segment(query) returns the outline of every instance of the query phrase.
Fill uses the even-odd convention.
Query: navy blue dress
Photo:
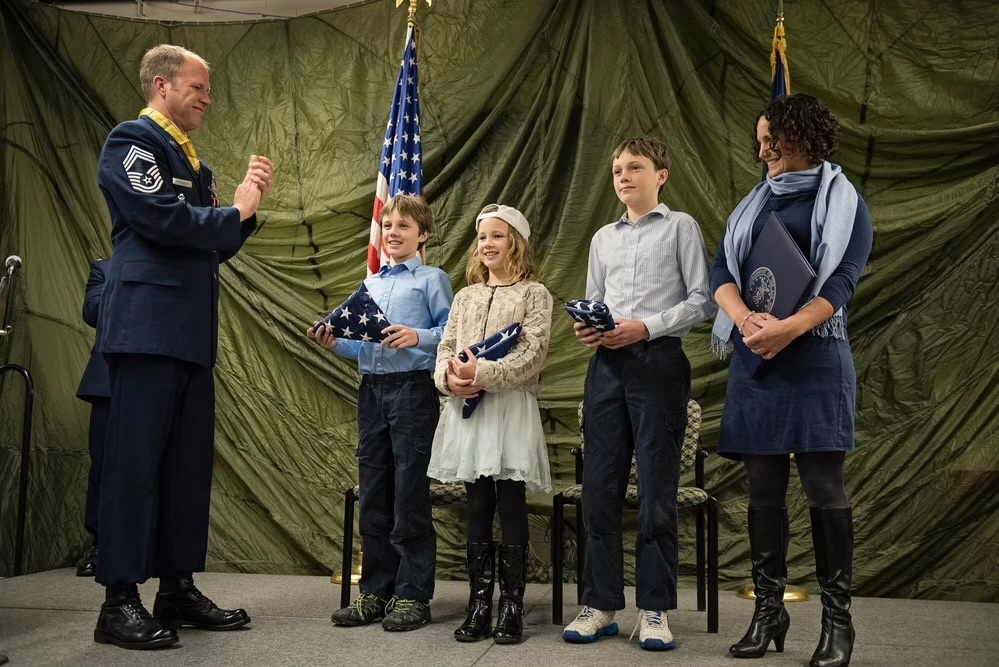
[[[749,375],[737,354],[731,358],[725,407],[723,411],[718,454],[732,459],[741,459],[743,454],[769,455],[853,450],[856,391],[856,374],[848,338],[820,337],[807,332],[792,342],[774,358],[766,362],[755,378]],[[871,249],[873,233],[869,211],[864,201],[859,198],[852,236],[841,264],[823,286],[818,295],[830,302],[835,310],[843,307],[852,296]],[[755,241],[772,211],[776,211],[804,255],[810,256],[811,217],[816,191],[779,196],[771,196],[754,222],[751,238]],[[735,282],[727,268],[724,247],[720,242],[711,273],[710,284],[713,294],[723,284]]]

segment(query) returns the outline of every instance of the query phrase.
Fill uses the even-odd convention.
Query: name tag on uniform
[[[174,185],[190,188],[193,187],[193,182],[186,180],[177,178],[173,178],[172,181]]]

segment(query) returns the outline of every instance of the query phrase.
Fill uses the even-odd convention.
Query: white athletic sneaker
[[[614,611],[606,612],[588,606],[584,606],[574,621],[567,626],[563,633],[563,640],[570,643],[591,643],[596,641],[602,636],[609,636],[616,635],[620,629],[614,620]]]
[[[635,632],[639,631],[640,647],[645,650],[660,651],[675,649],[676,645],[668,625],[668,620],[666,612],[639,610],[639,618],[629,640],[634,637]]]

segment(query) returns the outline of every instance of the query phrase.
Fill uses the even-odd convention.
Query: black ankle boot
[[[106,599],[101,609],[94,635],[95,642],[112,644],[129,649],[155,649],[176,643],[178,639],[175,629],[166,627],[151,616],[142,604],[136,584],[117,586],[107,586],[106,591]]]
[[[470,586],[470,595],[465,622],[454,632],[455,640],[462,642],[475,642],[490,636],[492,620],[492,602],[495,585],[495,543],[468,543],[467,548],[467,564]]]
[[[852,563],[854,538],[852,516],[852,509],[848,508],[811,508],[812,535],[816,561],[816,575],[820,587],[823,610],[819,644],[809,663],[810,667],[847,667],[850,662],[855,636],[850,610],[851,600]]]
[[[494,642],[498,644],[515,644],[521,641],[523,632],[522,619],[524,611],[523,600],[525,591],[527,570],[527,545],[499,545],[499,575],[500,589],[499,610],[496,624],[493,632]]]
[[[787,578],[786,558],[789,541],[789,532],[786,508],[756,508],[750,507],[748,523],[752,560],[752,574],[755,588],[756,606],[749,628],[743,638],[728,649],[733,656],[741,658],[759,658],[764,656],[772,640],[777,652],[783,652],[784,642],[791,621],[782,601]]]
[[[175,577],[161,577],[159,591],[154,602],[153,615],[166,625],[179,628],[185,626],[208,630],[233,630],[244,626],[252,620],[244,609],[227,610],[221,609],[211,600],[202,594],[195,586],[191,573]]]
[[[95,577],[97,564],[98,553],[96,545],[93,545],[76,565],[76,576],[81,577]]]

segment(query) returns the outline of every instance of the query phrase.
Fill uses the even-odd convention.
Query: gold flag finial
[[[408,23],[415,24],[415,20],[418,6],[419,0],[409,0],[409,6]],[[406,0],[396,0],[396,5],[398,9]],[[432,6],[432,0],[424,0],[428,6]]]

